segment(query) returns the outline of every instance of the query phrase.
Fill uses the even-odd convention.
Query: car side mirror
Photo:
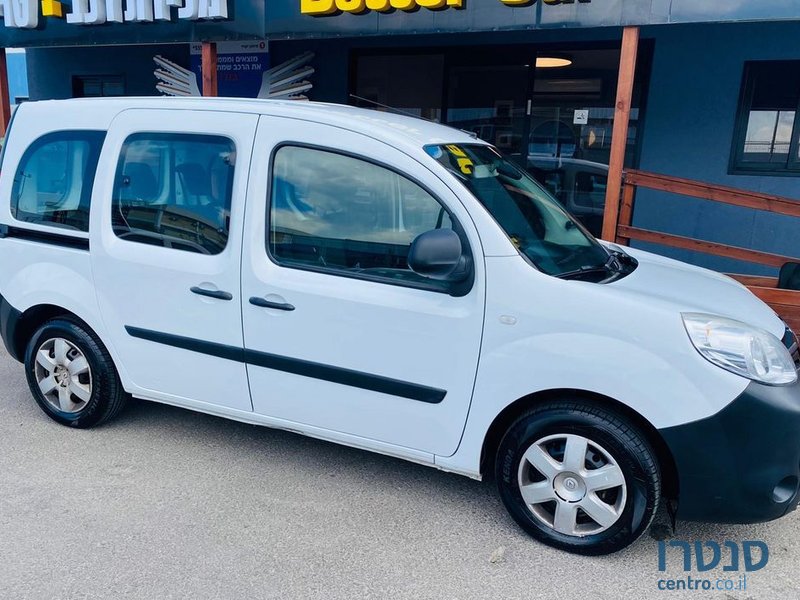
[[[461,240],[457,233],[449,229],[433,229],[416,236],[410,247],[407,261],[410,269],[417,274],[435,280],[457,283],[466,280],[469,276],[469,262],[463,251]]]
[[[786,262],[780,270],[778,285],[778,289],[795,290],[800,290],[800,263],[796,262]]]

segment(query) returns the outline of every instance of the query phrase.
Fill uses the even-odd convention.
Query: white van
[[[25,103],[17,109],[2,160],[0,185],[0,324],[8,353],[23,363],[33,396],[47,415],[62,424],[84,429],[115,416],[130,396],[335,441],[478,478],[492,476],[511,515],[530,535],[552,546],[588,555],[618,551],[644,533],[664,497],[680,519],[756,523],[783,516],[797,505],[800,470],[800,394],[797,340],[773,311],[728,277],[654,255],[597,242],[537,184],[490,146],[466,133],[419,120],[347,107],[309,103],[212,99],[124,98]]]

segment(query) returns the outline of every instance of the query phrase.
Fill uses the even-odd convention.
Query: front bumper
[[[672,453],[677,467],[679,484],[678,519],[732,523],[756,523],[780,518],[795,508],[800,497],[800,383],[783,387],[772,387],[752,382],[740,396],[719,413],[703,420],[660,430]]]

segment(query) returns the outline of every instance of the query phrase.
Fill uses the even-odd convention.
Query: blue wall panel
[[[655,36],[656,40],[643,138],[640,169],[793,198],[800,200],[800,177],[728,175],[728,170],[744,64],[747,60],[800,59],[800,24],[788,23],[668,26],[644,31]],[[645,190],[639,190],[633,224],[678,234],[800,257],[800,219],[796,219]],[[658,252],[721,270],[751,273],[770,273],[774,270],[702,254],[659,247]]]
[[[155,87],[156,79],[153,73],[156,67],[152,57],[157,54],[187,67],[189,66],[189,44],[184,44],[168,45],[117,46],[109,47],[77,47],[46,49],[40,48],[27,50],[28,80],[31,100],[71,98],[72,94],[72,77],[92,75],[123,75],[125,80],[125,91],[127,95],[158,95]]]
[[[26,55],[24,51],[18,51],[12,50],[7,52],[6,59],[8,74],[8,78],[9,96],[13,105],[16,98],[23,98],[28,96],[28,86],[26,60]]]

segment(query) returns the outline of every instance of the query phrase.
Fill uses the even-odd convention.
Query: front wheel
[[[543,404],[524,414],[513,423],[500,443],[495,468],[500,496],[514,520],[533,537],[551,546],[578,554],[599,555],[618,551],[634,542],[652,522],[661,497],[661,478],[657,458],[646,438],[635,426],[623,417],[598,405],[577,400],[565,400]]]
[[[122,409],[128,397],[123,388],[110,355],[97,336],[82,323],[66,318],[56,318],[44,324],[34,333],[26,348],[25,363],[27,379],[31,392],[42,410],[54,420],[62,424],[80,428],[92,427],[112,418]]]

